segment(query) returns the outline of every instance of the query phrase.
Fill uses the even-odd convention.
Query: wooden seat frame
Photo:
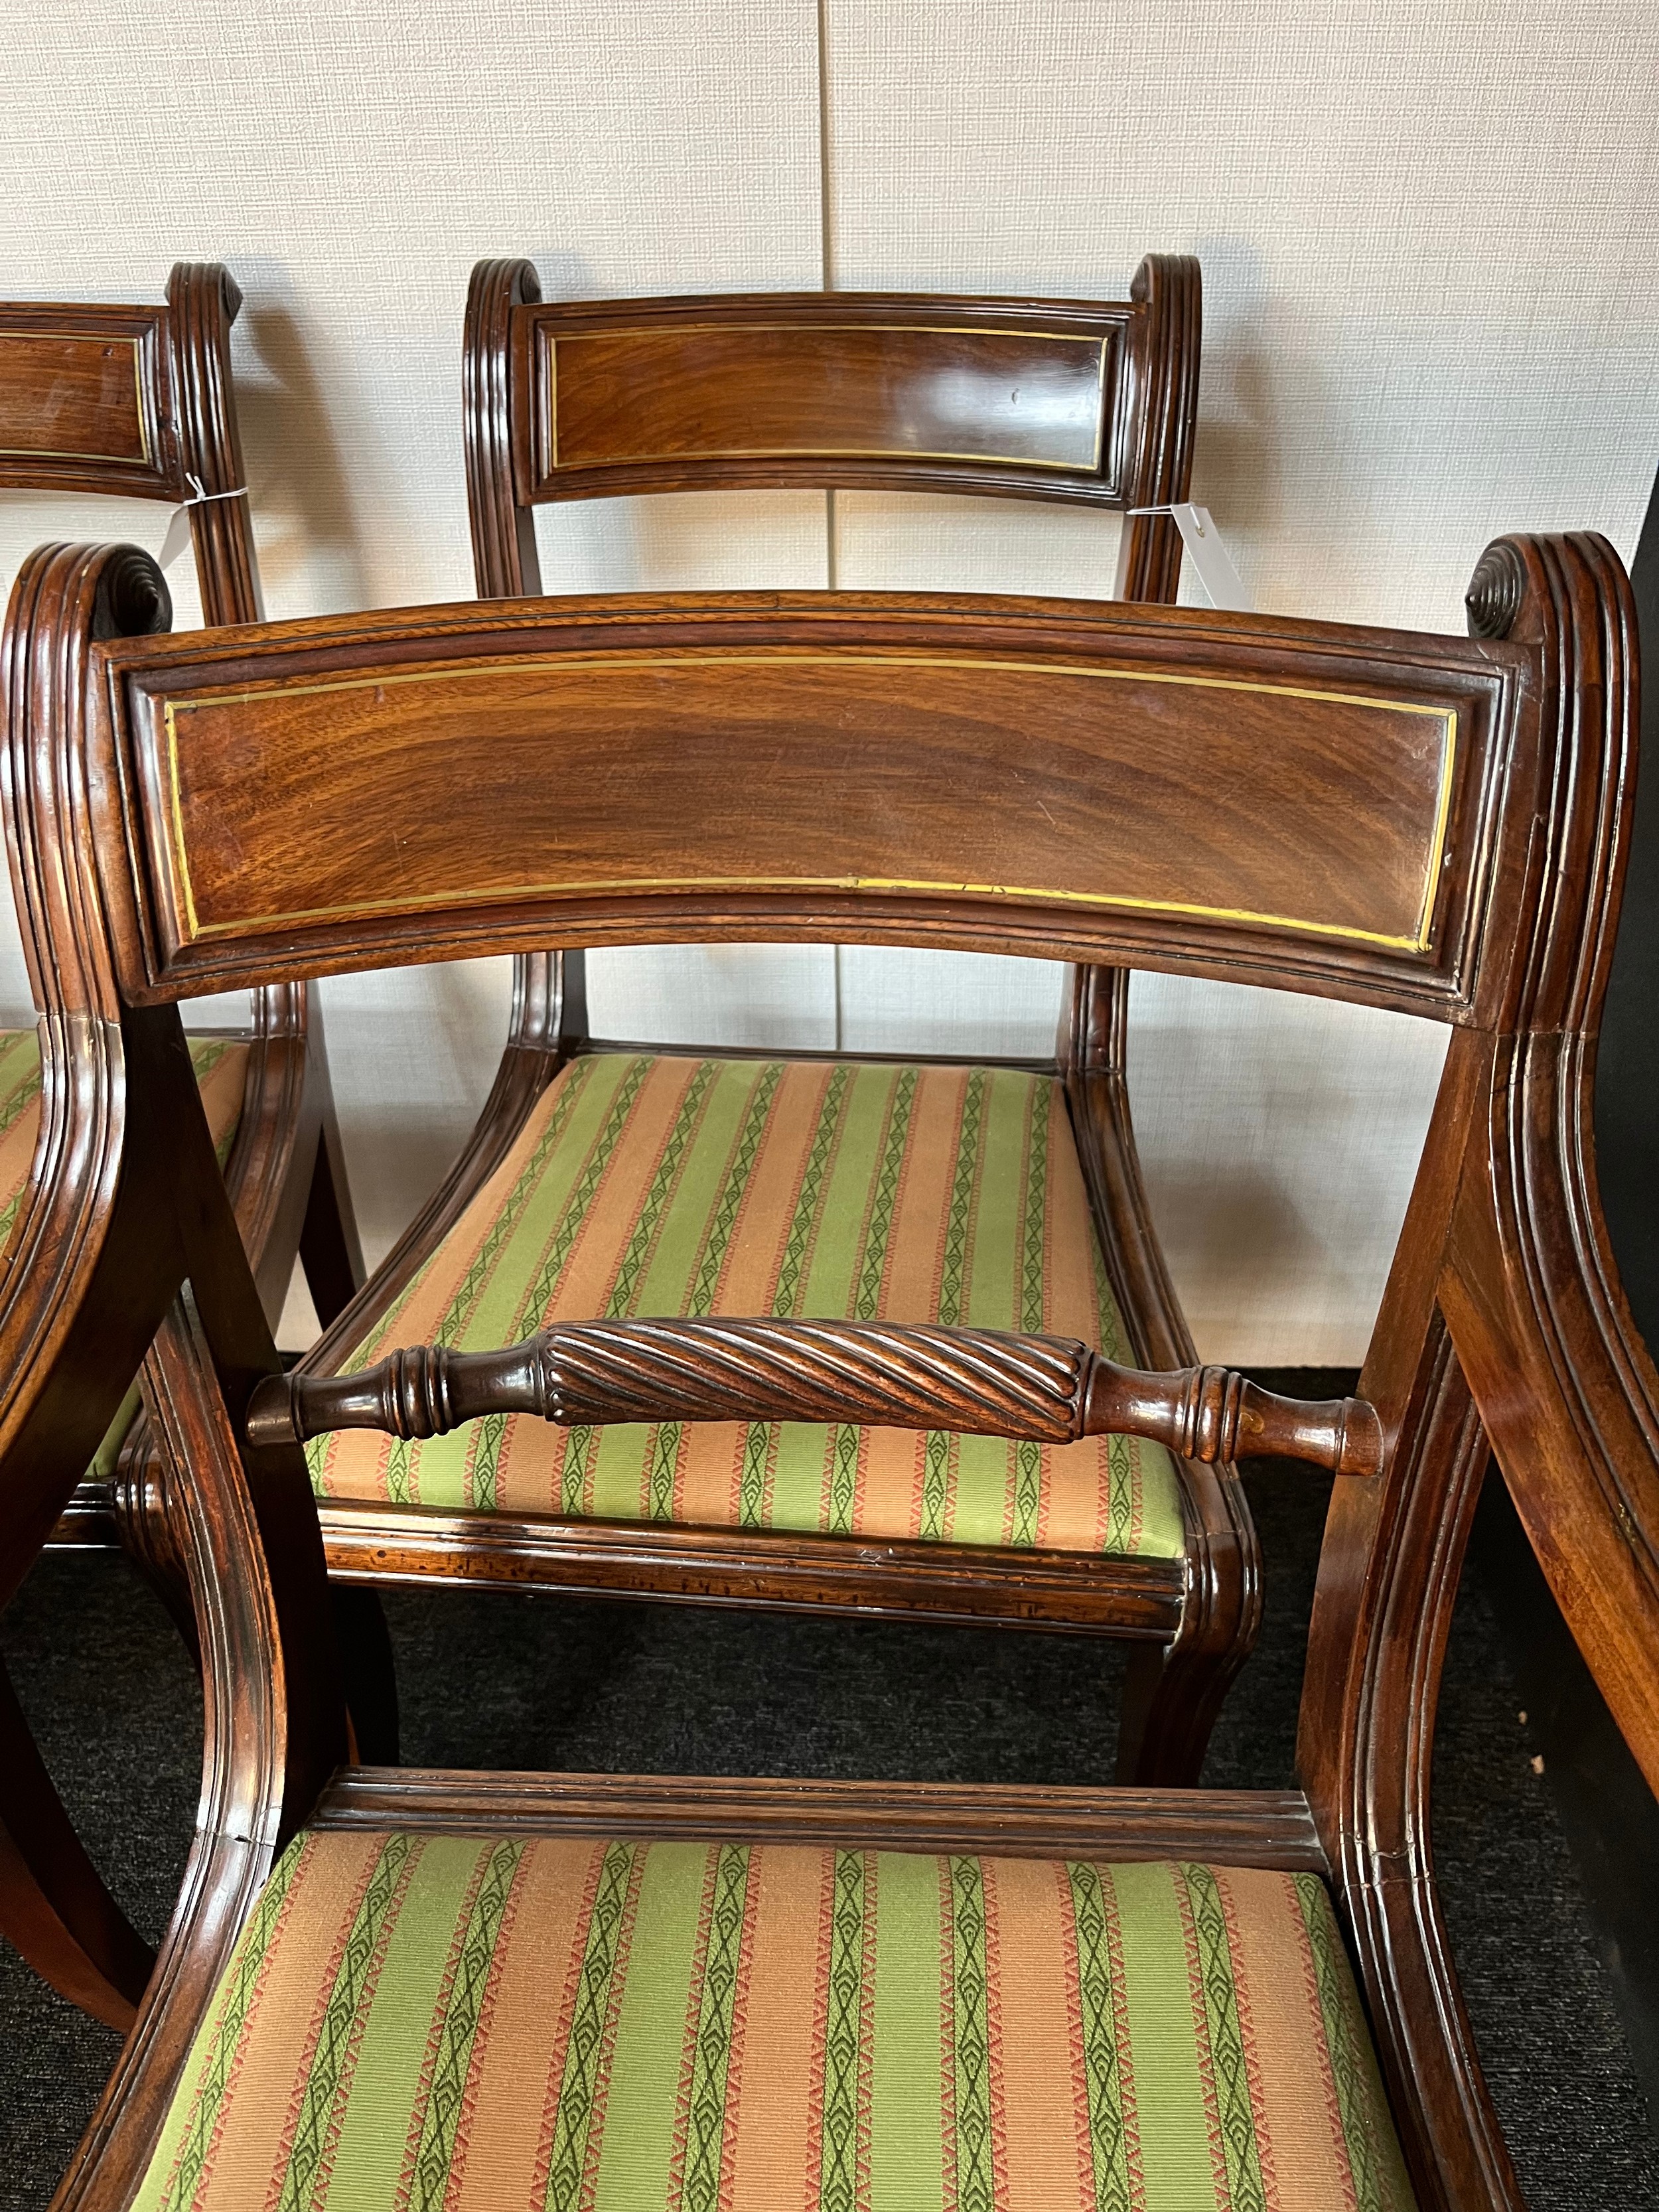
[[[170,273],[165,307],[0,302],[0,490],[58,491],[183,501],[207,495],[188,510],[203,613],[210,626],[260,622],[264,614],[234,398],[228,342],[241,295],[222,264],[179,263]],[[353,1297],[364,1274],[319,1026],[304,982],[281,982],[252,994],[243,1100],[224,1180],[270,1327],[276,1326],[297,1255],[319,1316],[331,1320]],[[162,1466],[142,1412],[129,1428],[113,1477],[81,1481],[50,1540],[56,1548],[125,1548],[160,1592],[192,1644],[196,1630]],[[52,1954],[33,1951],[36,1881],[25,1863],[50,1863],[58,1849],[53,1826],[32,1843],[39,1803],[11,1692],[0,1669],[0,1741],[17,1747],[14,1759],[0,1754],[0,1859],[17,1862],[14,1881],[0,1864],[0,1928],[54,1978]],[[114,2010],[124,2026],[149,1973],[149,1954],[135,1938],[124,1947],[125,1996]]]
[[[57,2202],[61,2210],[124,2205],[148,2158],[204,2007],[276,1852],[302,1825],[481,1832],[726,1836],[1315,1869],[1328,1880],[1358,1972],[1395,2120],[1423,2212],[1521,2203],[1474,2051],[1435,1893],[1427,1798],[1437,1686],[1466,1540],[1489,1455],[1495,1455],[1565,1613],[1650,1781],[1659,1778],[1659,1376],[1629,1321],[1600,1212],[1589,1129],[1595,1046],[1618,912],[1634,757],[1635,623],[1626,579],[1605,541],[1582,536],[1498,540],[1470,589],[1471,641],[1260,617],[1058,602],[743,595],[425,609],[168,640],[154,565],[131,548],[44,548],[18,583],[5,789],[13,855],[42,1000],[49,1126],[0,1303],[0,1598],[15,1589],[139,1354],[185,1498],[208,1705],[203,1810],[185,1888],[137,2024]],[[933,943],[1146,965],[1401,1008],[1450,1026],[1441,1090],[1361,1382],[1364,1408],[1270,1411],[1338,1471],[1321,1555],[1292,1791],[976,1788],[365,1771],[348,1763],[322,1541],[302,1454],[270,1437],[349,1412],[326,1378],[284,1382],[211,1153],[174,1003],[196,993],[394,961],[680,938]],[[910,1411],[927,1374],[890,1330],[799,1325],[781,1365],[719,1322],[688,1365],[685,1323],[605,1323],[608,1404],[775,1413],[781,1401],[866,1420],[882,1388]],[[685,739],[696,733],[728,768],[786,726],[818,744],[848,819],[756,781],[756,819],[736,827]],[[1112,1419],[1224,1450],[1233,1381],[1109,1377]],[[939,1394],[941,1417],[1008,1434],[1005,1384],[1023,1363],[1076,1363],[1076,1347],[937,1331],[979,1379]],[[594,1417],[592,1353],[568,1328],[521,1354],[515,1390],[558,1419]],[[444,1413],[442,1363],[424,1352],[358,1386],[376,1424],[415,1434]],[[1175,838],[1170,872],[1148,875],[1127,766],[1144,762],[1175,700],[1176,742],[1202,777],[1154,779],[1146,802]],[[908,791],[906,887],[856,790],[878,757]],[[627,805],[584,808],[574,766],[598,744],[633,745]],[[1036,789],[1070,792],[1075,826],[1005,802],[1010,749]],[[1006,871],[977,885],[951,866],[998,810]],[[356,826],[392,808],[398,830],[366,864]],[[1073,1376],[1063,1418],[1086,1426],[1094,1384]],[[646,684],[667,730],[636,710]]]
[[[1123,303],[813,293],[543,304],[534,266],[523,259],[481,262],[469,294],[464,362],[468,487],[479,596],[515,599],[541,591],[533,510],[546,502],[645,492],[760,488],[899,489],[1059,501],[1112,512],[1158,507],[1187,497],[1198,399],[1200,270],[1189,256],[1148,256]],[[1247,1505],[1231,1468],[1179,1462],[1186,1557],[1136,1558],[702,1528],[497,1512],[467,1514],[325,1499],[320,1510],[331,1571],[338,1578],[527,1582],[567,1589],[1083,1632],[1132,1638],[1131,1686],[1120,1727],[1119,1778],[1176,1784],[1196,1779],[1216,1711],[1260,1628],[1260,1563]],[[1197,1356],[1152,1225],[1134,1146],[1125,1072],[1127,974],[1094,964],[1074,970],[1054,1061],[1028,1063],[1063,1080],[1098,1238],[1135,1358],[1155,1367],[1188,1366]],[[495,1085],[465,1152],[362,1293],[305,1358],[307,1373],[329,1373],[377,1324],[499,1164],[549,1082],[574,1055],[619,1048],[589,1036],[580,951],[520,957],[509,1041]],[[1180,575],[1181,539],[1168,514],[1125,513],[1116,579],[1120,599],[1172,603]],[[936,395],[942,386],[959,395],[948,416]]]

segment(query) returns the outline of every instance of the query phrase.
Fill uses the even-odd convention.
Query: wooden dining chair
[[[0,302],[0,490],[63,491],[185,503],[204,617],[209,626],[263,621],[264,612],[234,398],[229,334],[242,299],[222,264],[178,263],[170,274],[166,306]],[[191,1045],[234,1206],[274,1327],[298,1255],[319,1316],[332,1319],[364,1279],[325,1059],[304,984],[287,984],[255,994],[246,1029],[201,1034]],[[135,1394],[62,1520],[55,1542],[88,1547],[123,1540],[141,1560],[163,1561],[172,1550]],[[0,1245],[11,1231],[26,1183],[40,1119],[40,1060],[37,1035],[0,1030]]]
[[[755,1310],[811,1316],[1066,1325],[1119,1355],[1180,1365],[1196,1357],[1147,1216],[1122,1077],[1127,975],[1100,966],[1077,970],[1054,1060],[966,1066],[830,1052],[808,1057],[602,1045],[587,1034],[580,951],[522,958],[510,1042],[470,1146],[370,1284],[307,1358],[310,1373],[370,1362],[418,1310],[429,1330],[459,1348],[487,1340],[505,1309],[525,1328],[554,1313]],[[1119,1750],[1124,1779],[1195,1779],[1215,1712],[1260,1621],[1256,1543],[1237,1477],[1139,1438],[1086,1445],[1061,1463],[1033,1449],[949,1441],[880,1444],[855,1430],[754,1429],[736,1469],[723,1441],[647,1427],[562,1446],[509,1419],[478,1449],[345,1436],[314,1455],[331,1567],[339,1577],[422,1577],[1073,1630],[1134,1639]],[[480,596],[504,599],[540,591],[533,514],[539,503],[623,493],[756,486],[895,488],[1080,502],[1109,514],[1185,497],[1197,399],[1200,275],[1190,258],[1149,257],[1121,304],[817,293],[544,305],[530,263],[483,262],[473,274],[465,354],[468,482]],[[1118,588],[1129,599],[1174,599],[1181,542],[1168,515],[1130,514],[1122,522]]]
[[[249,2203],[665,2207],[1319,2205],[1461,2212],[1521,2202],[1475,2053],[1437,1902],[1426,1804],[1438,1680],[1471,1516],[1493,1454],[1618,1718],[1659,1782],[1659,1378],[1628,1322],[1599,1212],[1588,1116],[1633,769],[1633,615],[1617,556],[1590,537],[1501,539],[1476,570],[1470,639],[1188,611],[1010,599],[732,593],[424,608],[169,638],[154,566],[133,548],[45,548],[23,574],[5,794],[65,1141],[39,1156],[21,1226],[30,1257],[0,1288],[0,1596],[16,1587],[146,1346],[146,1377],[181,1486],[207,1691],[204,1799],[186,1881],[137,2022],[56,2202],[59,2212],[238,2212]],[[490,1352],[446,1349],[415,1286],[397,1352],[349,1375],[283,1374],[217,1171],[177,1011],[194,994],[350,969],[547,946],[761,939],[953,945],[1155,967],[1404,1010],[1449,1026],[1443,1084],[1357,1399],[1304,1406],[1218,1370],[1135,1371],[1073,1333],[767,1313],[565,1318]],[[577,1443],[636,1425],[723,1436],[734,1471],[756,1425],[1000,1438],[1059,1454],[1104,1431],[1212,1462],[1249,1448],[1334,1470],[1291,1790],[978,1787],[371,1770],[348,1759],[318,1513],[300,1439],[326,1433],[500,1444],[506,1419]],[[601,1181],[621,1072],[582,1055],[551,1086]]]
[[[188,514],[203,610],[213,627],[264,617],[235,410],[228,342],[240,295],[222,265],[180,263],[172,270],[165,307],[0,303],[0,489],[112,495],[191,504]],[[304,983],[283,983],[255,991],[246,1025],[196,1034],[190,1046],[227,1187],[270,1325],[276,1326],[298,1254],[319,1314],[333,1317],[364,1278],[322,1042]],[[189,1639],[195,1636],[166,1480],[134,1382],[64,1508],[50,1541],[59,1549],[125,1548],[169,1603]],[[41,1134],[43,1065],[38,1032],[0,1030],[0,1269],[21,1264],[17,1227]],[[60,1849],[55,1827],[35,1833],[39,1777],[25,1753],[0,1753],[0,1827],[15,1851],[51,1863]],[[354,1600],[342,1631],[380,1674],[377,1713],[386,1708],[376,1607]],[[0,1929],[21,1942],[27,1955],[29,1881],[10,1890],[5,1841],[0,1839]],[[149,1966],[141,1948],[127,1944],[120,2017],[143,1988]],[[21,1743],[13,1696],[0,1668],[0,1745]],[[8,686],[27,681],[16,662],[26,641],[8,632],[3,658]],[[46,1143],[59,1140],[62,1104],[47,1085]],[[384,1725],[372,1741],[395,1742]]]

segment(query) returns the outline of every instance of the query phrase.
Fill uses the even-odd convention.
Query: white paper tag
[[[164,573],[171,568],[191,543],[190,516],[191,508],[219,500],[246,497],[246,486],[213,495],[206,494],[198,478],[188,474],[186,479],[194,495],[173,511],[157,560]]]
[[[1132,515],[1169,514],[1180,532],[1184,549],[1212,606],[1218,610],[1251,611],[1254,602],[1226,550],[1218,528],[1206,507],[1188,502],[1127,511]]]
[[[166,534],[157,558],[163,571],[170,569],[191,542],[189,516],[191,502],[174,508],[170,517]]]

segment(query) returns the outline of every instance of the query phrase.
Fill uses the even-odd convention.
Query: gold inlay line
[[[550,372],[544,426],[550,454],[550,476],[562,469],[620,467],[723,459],[915,459],[1042,469],[1084,475],[1098,474],[1103,453],[1106,356],[1117,330],[1099,336],[1018,329],[875,323],[811,324],[747,322],[675,325],[666,331],[630,326],[565,334],[541,327]],[[607,455],[602,459],[561,463],[557,452],[557,346],[616,338],[676,337],[718,331],[743,335],[778,331],[805,336],[827,331],[840,334],[896,331],[918,335],[960,335],[1097,346],[1094,439],[1090,461],[1058,460],[988,452],[968,453],[910,447],[896,448],[817,444],[800,446],[778,444],[757,447],[701,447],[684,453],[646,453]]]
[[[842,334],[890,331],[917,335],[944,335],[1034,339],[1058,343],[1103,344],[1126,327],[1121,320],[1113,320],[1109,329],[1099,332],[1065,332],[1020,325],[941,325],[897,319],[888,321],[729,320],[692,323],[673,321],[641,325],[624,324],[567,331],[547,327],[551,317],[542,316],[538,329],[551,343],[591,342],[613,338],[678,337],[714,332],[746,333],[781,331],[805,337],[827,331]]]
[[[985,896],[1158,912],[1311,933],[1412,951],[1425,951],[1448,833],[1457,747],[1457,713],[1450,708],[1304,687],[1129,668],[1097,667],[963,655],[795,649],[726,652],[716,647],[665,653],[636,647],[556,658],[538,656],[221,694],[164,702],[174,861],[191,940],[286,924],[447,904],[562,895],[705,889],[889,890]],[[185,832],[177,717],[194,709],[529,672],[634,673],[655,667],[780,665],[941,667],[1150,684],[1299,699],[1436,720],[1442,727],[1441,760],[1422,902],[1415,934],[1407,936],[1259,911],[1121,894],[985,883],[855,876],[644,877],[575,881],[555,878],[501,887],[338,904],[203,926],[198,919]]]

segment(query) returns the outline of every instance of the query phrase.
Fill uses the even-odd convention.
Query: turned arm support
[[[362,1427],[420,1439],[492,1413],[532,1413],[563,1425],[669,1421],[803,1421],[999,1435],[1059,1443],[1108,1433],[1146,1436],[1182,1457],[1215,1462],[1261,1452],[1303,1459],[1342,1474],[1372,1475],[1381,1469],[1383,1446],[1377,1413],[1363,1400],[1304,1402],[1279,1397],[1220,1367],[1152,1373],[1121,1367],[1074,1340],[972,1329],[765,1320],[644,1320],[561,1324],[503,1352],[465,1353],[431,1346],[398,1351],[357,1375],[270,1376],[256,1388],[247,1413],[247,1437],[255,1446],[299,1441],[330,1430]]]

